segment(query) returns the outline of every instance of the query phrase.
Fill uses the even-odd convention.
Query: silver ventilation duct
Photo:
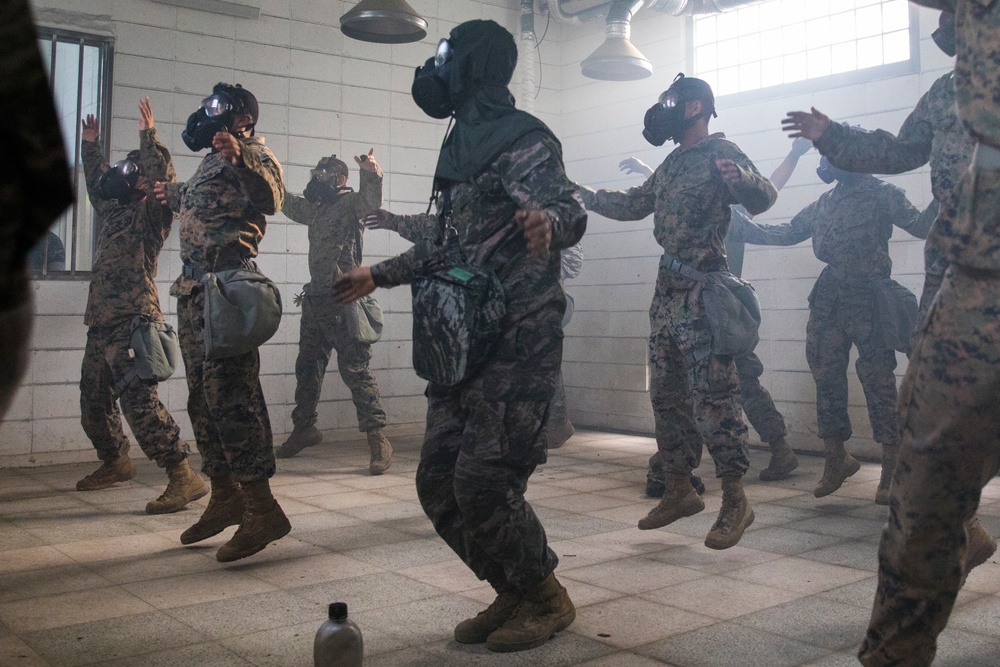
[[[762,2],[764,0],[650,0],[646,5],[651,9],[672,14],[678,16],[685,14],[696,15],[720,13]]]

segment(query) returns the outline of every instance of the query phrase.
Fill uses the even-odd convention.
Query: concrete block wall
[[[616,222],[591,213],[584,247],[587,258],[580,277],[567,286],[576,299],[576,314],[566,333],[564,373],[573,418],[578,424],[649,433],[654,429],[647,391],[646,344],[649,328],[647,315],[661,249],[652,238],[652,217],[639,222]],[[640,9],[633,22],[632,40],[654,65],[653,77],[639,82],[600,82],[581,77],[579,63],[603,41],[603,26],[594,24],[563,33],[562,136],[570,176],[583,184],[618,189],[641,184],[641,178],[619,173],[618,161],[633,154],[655,168],[673,147],[652,148],[641,136],[643,114],[679,71],[690,72],[688,53],[688,20]],[[777,93],[722,97],[717,100],[719,118],[712,120],[711,131],[722,131],[740,146],[767,176],[786,156],[790,143],[779,128],[786,111],[815,106],[837,120],[896,131],[924,91],[953,65],[929,39],[937,23],[937,12],[919,10],[920,71],[821,90],[780,88]],[[793,447],[817,450],[814,384],[805,359],[806,298],[822,267],[807,242],[791,248],[747,247],[743,276],[756,286],[764,311],[759,353],[766,369],[762,380],[787,420]],[[818,153],[806,154],[772,210],[758,217],[759,222],[781,224],[828,188],[815,175]],[[891,243],[895,277],[919,295],[923,279],[922,243],[897,229]],[[877,454],[861,388],[852,366],[849,372],[854,451]],[[929,171],[925,168],[909,174],[885,179],[905,189],[910,200],[921,209],[930,199]],[[898,355],[898,376],[906,370],[905,356]]]
[[[335,152],[352,166],[350,184],[357,188],[357,172],[350,156],[365,153],[372,147],[385,172],[385,207],[396,212],[421,212],[426,205],[437,153],[448,123],[430,119],[417,108],[409,94],[414,68],[433,53],[438,39],[462,21],[479,18],[495,19],[517,35],[517,0],[411,0],[411,4],[429,23],[428,36],[419,44],[375,45],[344,38],[338,21],[356,2],[340,0],[260,0],[260,20],[240,19],[142,0],[33,0],[38,24],[115,37],[112,136],[112,163],[137,144],[138,98],[150,96],[160,137],[172,151],[180,180],[190,177],[202,157],[189,152],[179,137],[187,118],[218,81],[239,82],[255,93],[262,109],[258,130],[284,167],[287,189],[301,193],[318,158]],[[87,333],[82,320],[89,284],[84,280],[46,280],[33,283],[37,312],[30,370],[4,423],[0,425],[0,466],[93,459],[93,451],[79,424],[79,370]],[[287,308],[275,339],[262,348],[262,381],[276,435],[289,431],[295,383],[294,371],[300,315],[291,298],[308,279],[306,229],[279,215],[270,219],[258,264],[281,288]],[[374,346],[372,365],[394,433],[421,431],[425,414],[424,383],[411,371],[410,292],[404,287],[376,293],[388,317],[383,340]],[[336,431],[335,437],[358,437],[356,414],[332,359],[324,388],[318,426]],[[176,302],[167,292],[181,268],[176,227],[161,254],[158,282],[162,308],[176,324]],[[188,438],[193,437],[186,411],[187,392],[182,372],[160,386],[160,395]],[[366,234],[366,262],[374,262],[405,250],[408,244],[392,233],[379,231]],[[555,72],[559,57],[555,29],[541,47],[541,59]],[[543,89],[535,111],[550,124],[558,124],[551,105],[558,98]],[[556,89],[559,77],[553,76],[543,86]],[[517,74],[511,90],[518,92]]]

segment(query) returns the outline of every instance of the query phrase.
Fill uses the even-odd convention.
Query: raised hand
[[[813,148],[813,144],[812,141],[804,137],[798,137],[793,139],[792,146],[790,153],[796,157],[800,157]]]
[[[724,180],[731,185],[737,185],[743,182],[743,174],[734,161],[730,159],[720,159],[715,162],[716,166]]]
[[[99,126],[97,120],[93,114],[88,114],[82,122],[82,128],[81,137],[83,141],[93,142],[97,142],[99,137]]]
[[[155,121],[149,98],[148,96],[140,99],[139,104],[140,117],[138,121],[140,131],[153,129],[154,127]]]
[[[813,141],[819,140],[831,122],[830,118],[813,107],[810,112],[798,111],[792,111],[781,121],[783,130],[793,139],[801,137]]]
[[[162,181],[155,182],[153,187],[154,195],[158,203],[159,203],[163,206],[168,206],[168,196],[166,191],[167,183]]]
[[[552,236],[552,223],[547,213],[543,210],[531,209],[533,210],[523,209],[516,212],[515,219],[524,231],[527,242],[529,253],[536,258],[544,259],[548,257]]]
[[[380,169],[374,157],[374,148],[371,148],[367,155],[355,156],[354,159],[361,169],[367,171],[374,173],[380,173]]]
[[[222,154],[225,159],[235,166],[242,166],[243,162],[241,153],[242,149],[240,142],[231,133],[224,131],[220,131],[213,136],[212,144],[215,150]]]
[[[648,178],[650,176],[654,173],[653,169],[634,156],[630,156],[620,162],[619,169],[626,174],[637,174],[642,175]]]

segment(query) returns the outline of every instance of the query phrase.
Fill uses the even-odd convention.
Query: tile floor
[[[818,501],[810,494],[823,461],[802,456],[799,473],[784,482],[764,484],[755,479],[767,453],[755,450],[748,492],[758,518],[737,548],[713,553],[701,544],[720,504],[719,481],[707,476],[706,511],[657,531],[639,532],[634,524],[652,505],[643,496],[645,464],[654,442],[647,438],[582,431],[553,455],[531,480],[529,496],[561,561],[557,573],[579,608],[576,623],[541,649],[517,654],[490,654],[483,646],[459,646],[449,637],[456,622],[480,610],[492,597],[436,536],[416,501],[413,480],[418,454],[417,439],[400,439],[390,475],[368,477],[363,442],[324,444],[280,464],[273,486],[294,527],[291,535],[254,557],[228,566],[217,563],[213,554],[233,530],[197,546],[181,547],[178,534],[197,518],[200,507],[157,518],[143,514],[144,503],[162,490],[163,474],[147,461],[137,465],[137,480],[103,492],[75,493],[74,482],[94,466],[82,465],[0,471],[0,665],[311,666],[312,639],[330,601],[345,600],[365,636],[366,666],[585,665],[589,667],[850,665],[865,628],[874,591],[877,541],[885,511],[872,503],[879,468],[869,463],[835,495]],[[1000,562],[995,558],[972,573],[940,643],[938,665],[1000,665]],[[986,489],[981,515],[987,528],[1000,535],[1000,482]]]

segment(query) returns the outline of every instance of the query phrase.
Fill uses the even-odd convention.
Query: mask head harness
[[[322,158],[311,172],[311,179],[302,195],[311,203],[334,203],[344,194],[353,190],[349,187],[337,185],[341,177],[347,178],[349,172],[347,164],[334,155]]]
[[[240,133],[250,130],[250,137],[254,135],[256,123],[259,117],[259,106],[254,95],[238,84],[234,85],[219,83],[213,89],[212,95],[203,100],[200,108],[189,116],[186,126],[182,133],[182,138],[189,149],[196,152],[212,146],[212,140],[217,132],[232,132],[235,119],[240,115],[249,114],[253,121]]]
[[[957,47],[955,31],[955,18],[953,13],[946,11],[942,11],[939,17],[939,24],[937,29],[932,33],[931,37],[936,44],[944,53],[950,57],[954,57],[957,51]]]
[[[685,132],[702,118],[717,117],[713,93],[708,83],[700,79],[689,77],[679,73],[668,90],[661,94],[657,102],[645,113],[643,136],[652,145],[661,146],[669,139],[679,144]],[[701,101],[703,110],[698,114],[685,118],[687,102]]]
[[[130,203],[134,195],[139,194],[137,187],[138,180],[141,175],[140,158],[139,151],[131,151],[125,159],[119,161],[112,167],[103,173],[98,182],[98,190],[102,198],[106,200],[116,200],[122,205]]]
[[[456,109],[450,93],[450,78],[453,65],[454,53],[452,42],[448,37],[440,40],[434,57],[428,59],[423,66],[416,68],[411,89],[411,93],[415,102],[427,115],[437,119],[443,119],[452,115]]]

